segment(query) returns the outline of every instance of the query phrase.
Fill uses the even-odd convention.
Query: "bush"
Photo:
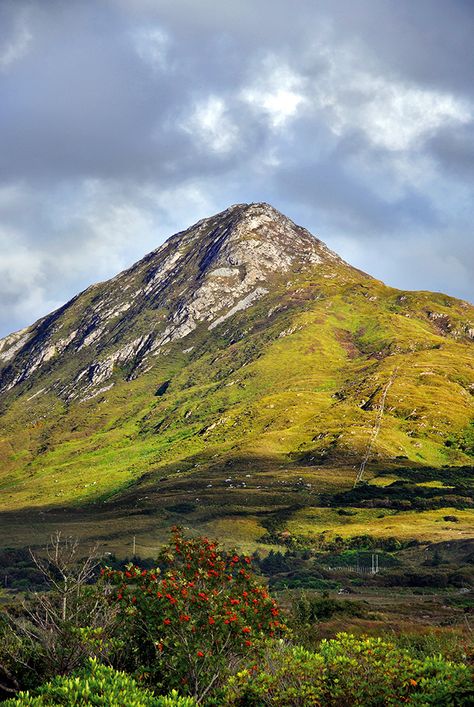
[[[329,620],[336,614],[344,614],[348,616],[363,618],[367,616],[367,608],[359,602],[332,598],[327,594],[320,595],[303,592],[295,599],[292,605],[292,615],[296,623],[296,627],[303,625],[313,625],[319,622]]]
[[[402,633],[394,636],[392,634],[389,639],[399,648],[407,650],[411,656],[418,658],[422,660],[428,655],[440,655],[444,658],[453,661],[465,662],[474,661],[474,636],[469,635],[464,635],[459,628],[450,630],[432,628],[425,632]],[[466,601],[472,605],[472,600],[468,599]]]
[[[259,669],[257,665],[230,678],[220,701],[216,703],[231,706],[248,707],[268,705],[288,705],[306,707],[320,704],[324,691],[325,671],[324,660],[320,655],[310,652],[301,647],[290,647],[283,645],[269,647],[263,668]]]
[[[87,705],[94,705],[108,707],[116,707],[126,705],[130,707],[192,707],[197,704],[192,698],[179,696],[175,691],[167,697],[155,697],[150,691],[140,688],[137,683],[131,676],[100,664],[94,659],[90,659],[89,664],[86,668],[72,676],[61,676],[42,686],[32,694],[27,692],[19,694],[17,698],[9,700],[4,703],[5,707],[39,707],[53,705],[72,705],[80,707]]]
[[[289,705],[312,706],[316,705],[366,707],[381,707],[404,704],[421,705],[465,705],[472,704],[474,693],[469,669],[464,665],[447,661],[440,657],[429,657],[419,660],[379,638],[359,638],[346,634],[339,634],[336,639],[321,642],[318,652],[312,653],[300,648],[289,647],[281,643],[270,647],[263,667],[243,671],[228,680],[223,704],[236,706]]]
[[[322,641],[319,651],[325,661],[329,691],[329,704],[340,704],[350,696],[354,705],[399,705],[401,701],[411,704],[435,705],[468,704],[473,695],[470,671],[464,665],[452,663],[440,657],[427,657],[421,660],[411,657],[410,654],[379,638],[358,638],[345,634],[339,634],[336,640]]]
[[[165,689],[176,687],[201,698],[226,678],[231,669],[246,661],[254,660],[262,640],[283,629],[278,617],[279,610],[265,588],[258,583],[252,572],[250,557],[221,553],[215,544],[206,539],[185,539],[180,529],[174,529],[171,545],[162,551],[159,559],[163,569],[147,571],[131,564],[125,572],[105,569],[104,578],[114,586],[112,599],[119,608],[119,618],[122,622],[122,635],[127,638],[129,649],[129,670],[140,670]]]

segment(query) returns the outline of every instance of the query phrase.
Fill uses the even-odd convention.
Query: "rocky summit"
[[[51,389],[64,399],[83,399],[95,396],[111,387],[114,370],[122,369],[130,380],[148,367],[167,344],[184,338],[200,326],[210,331],[268,294],[278,281],[311,266],[322,267],[331,278],[335,264],[343,261],[320,241],[267,204],[238,204],[173,236],[160,247],[129,269],[108,282],[92,286],[63,307],[30,327],[0,340],[0,393],[20,386],[28,388],[45,374],[51,382],[39,394]],[[73,366],[65,379],[54,380],[54,373],[67,365]]]
[[[268,204],[238,204],[175,235],[136,264],[107,282],[95,284],[34,325],[0,340],[0,485],[4,536],[24,543],[24,513],[44,524],[56,513],[85,513],[80,532],[121,538],[123,518],[135,513],[135,523],[147,537],[185,516],[187,524],[200,528],[217,523],[219,534],[241,532],[245,538],[263,535],[270,514],[280,512],[295,523],[323,523],[314,509],[345,503],[343,495],[359,485],[367,495],[358,500],[370,508],[381,493],[387,506],[386,484],[402,483],[410,469],[430,470],[426,494],[437,495],[437,508],[448,507],[461,497],[466,510],[474,500],[450,479],[451,470],[471,470],[474,453],[473,369],[474,307],[442,293],[399,291],[350,266],[323,243]],[[396,534],[384,515],[371,519],[381,534]],[[410,525],[410,501],[398,522]],[[446,538],[430,515],[434,537]]]

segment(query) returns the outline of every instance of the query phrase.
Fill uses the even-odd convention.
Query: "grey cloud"
[[[133,0],[69,0],[2,0],[0,10],[0,335],[30,322],[92,282],[112,275],[156,246],[166,235],[234,202],[266,200],[359,260],[357,265],[394,284],[419,287],[417,271],[406,264],[424,251],[423,286],[474,297],[474,292],[463,274],[472,256],[472,171],[474,96],[472,81],[474,13],[470,2],[446,0],[300,0],[224,3],[213,0]],[[389,247],[396,239],[399,251]]]
[[[456,131],[448,130],[441,130],[430,141],[429,148],[432,155],[439,161],[441,168],[447,170],[462,180],[473,176],[474,172],[474,125],[472,123],[463,127]]]

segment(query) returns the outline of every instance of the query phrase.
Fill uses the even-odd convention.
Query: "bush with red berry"
[[[140,670],[144,676],[166,689],[177,687],[201,699],[221,684],[230,671],[234,671],[240,666],[254,664],[264,639],[281,634],[284,628],[280,621],[278,607],[252,571],[251,561],[248,556],[224,552],[214,543],[205,538],[186,538],[181,529],[174,527],[171,543],[163,549],[158,560],[159,567],[155,570],[146,570],[131,564],[124,571],[104,570],[104,580],[112,586],[112,600],[118,604],[123,627],[128,643],[129,666]]]

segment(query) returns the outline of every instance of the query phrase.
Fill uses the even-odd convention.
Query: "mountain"
[[[319,240],[267,204],[238,204],[177,234],[125,272],[89,288],[61,308],[27,328],[0,340],[0,464],[1,514],[8,537],[61,515],[108,538],[121,536],[121,522],[132,514],[144,534],[179,517],[200,528],[210,524],[231,536],[239,527],[244,538],[260,536],[274,513],[293,507],[295,528],[309,522],[302,509],[331,507],[334,494],[348,493],[357,478],[372,490],[407,482],[407,474],[429,470],[436,478],[418,482],[438,495],[437,508],[451,507],[459,488],[451,479],[455,469],[457,479],[469,476],[474,454],[473,401],[474,307],[444,294],[395,290],[350,266]],[[469,508],[472,498],[463,494],[463,509]],[[324,524],[324,510],[311,524]]]

